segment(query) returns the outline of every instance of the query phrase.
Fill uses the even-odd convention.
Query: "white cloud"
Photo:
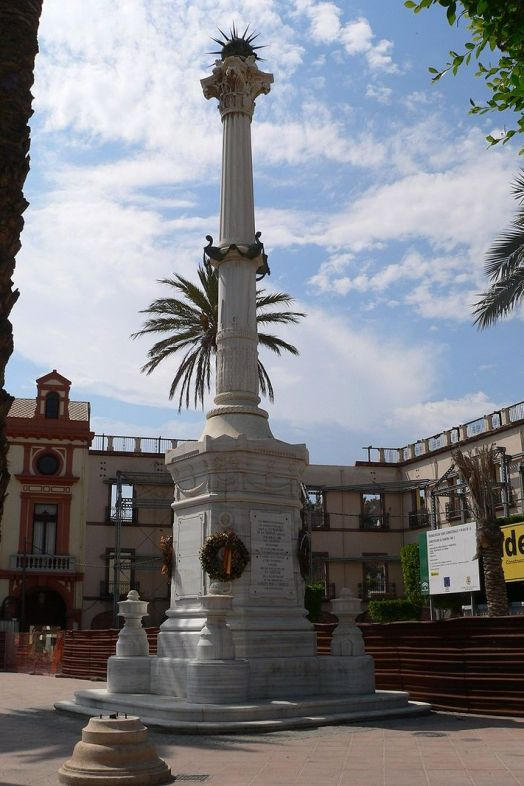
[[[338,37],[340,30],[340,22],[341,10],[334,3],[328,2],[322,2],[311,6],[307,11],[311,21],[311,34],[314,41],[330,43]]]
[[[392,417],[387,420],[387,426],[406,429],[406,443],[411,439],[427,438],[433,435],[437,435],[443,431],[479,418],[486,414],[499,410],[502,405],[498,402],[492,401],[483,391],[477,391],[456,399],[444,399],[402,406],[394,408]]]
[[[386,71],[390,73],[394,73],[398,70],[391,57],[390,52],[393,46],[392,42],[385,39],[380,40],[376,45],[372,43],[375,37],[368,20],[360,16],[357,20],[347,23],[343,28],[340,36],[343,43],[348,54],[352,55],[359,54],[364,54],[371,69],[382,70]]]
[[[452,250],[464,244],[481,257],[489,240],[506,219],[509,203],[508,186],[509,174],[506,162],[495,155],[479,169],[476,160],[470,160],[450,169],[438,172],[420,172],[371,189],[334,215],[327,229],[327,242],[335,247],[344,246],[354,248],[357,243],[362,247],[370,246],[377,242],[404,241],[414,238],[423,238],[437,250]]]
[[[297,345],[301,353],[299,358],[289,358],[272,361],[265,356],[263,363],[267,365],[277,391],[275,408],[278,418],[295,426],[308,427],[323,424],[336,424],[342,428],[362,433],[376,428],[388,411],[410,401],[414,404],[427,396],[432,386],[437,366],[432,360],[427,347],[391,340],[354,326],[345,319],[323,310],[299,304],[302,309],[307,311],[307,317],[299,327],[283,333],[284,337]]]
[[[367,97],[376,99],[379,103],[386,104],[392,103],[391,102],[392,89],[383,85],[377,85],[369,84],[366,90],[366,95]]]

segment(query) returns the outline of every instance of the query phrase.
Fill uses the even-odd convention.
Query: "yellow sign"
[[[502,564],[504,573],[505,581],[510,582],[524,580],[524,522],[508,525],[500,527],[504,538]]]

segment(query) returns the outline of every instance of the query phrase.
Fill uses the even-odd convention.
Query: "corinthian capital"
[[[245,57],[231,56],[221,60],[217,60],[211,76],[201,80],[204,95],[205,99],[217,98],[219,103],[219,110],[222,117],[230,112],[239,112],[252,117],[256,98],[261,94],[268,94],[274,78],[272,74],[263,72],[258,69],[255,56]]]

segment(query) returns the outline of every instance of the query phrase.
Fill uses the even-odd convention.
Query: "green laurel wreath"
[[[225,582],[239,578],[242,574],[250,559],[249,553],[244,544],[234,531],[227,530],[213,534],[206,539],[200,550],[199,557],[203,569],[211,579]]]

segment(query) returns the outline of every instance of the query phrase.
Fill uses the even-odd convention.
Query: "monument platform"
[[[118,712],[135,714],[145,725],[172,729],[178,732],[212,734],[255,731],[263,732],[313,727],[383,718],[423,715],[430,711],[430,705],[409,700],[406,692],[378,691],[367,695],[330,697],[318,695],[305,698],[300,697],[276,700],[261,700],[238,704],[195,704],[175,697],[146,694],[111,694],[105,689],[77,690],[74,701],[66,700],[55,702],[56,710],[88,716]]]

